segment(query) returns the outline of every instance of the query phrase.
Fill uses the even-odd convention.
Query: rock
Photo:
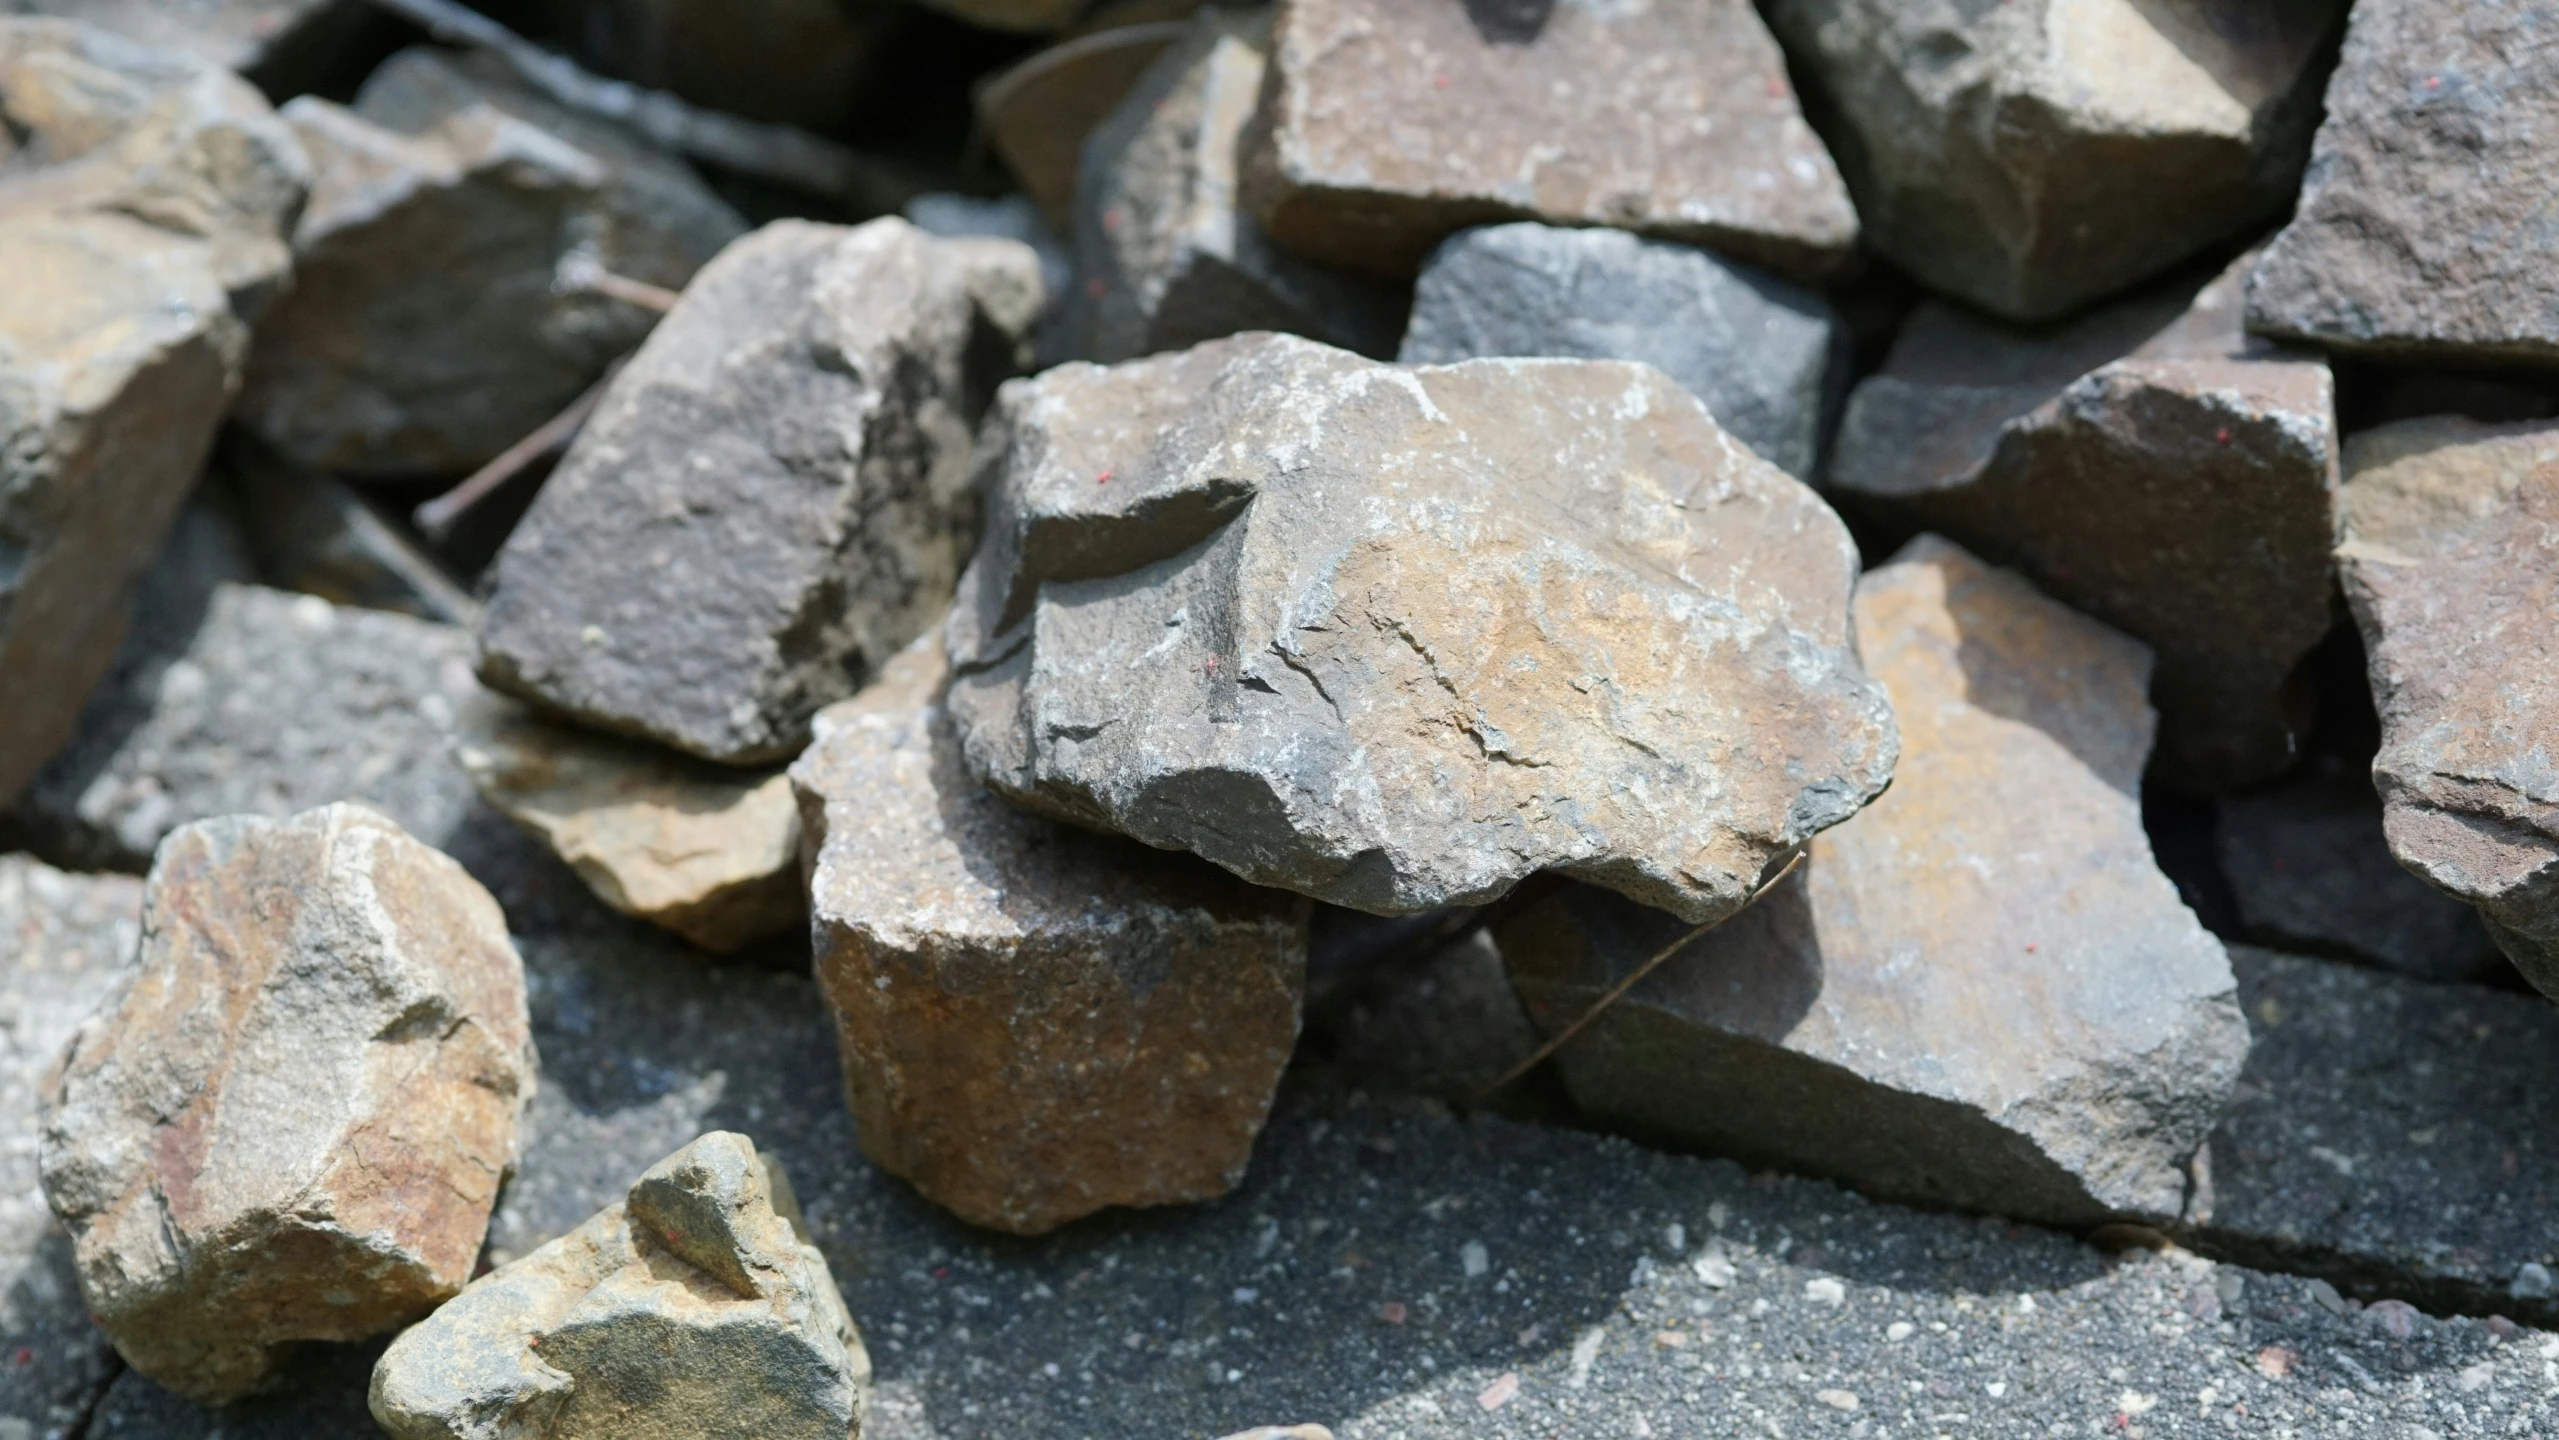
[[[1298,338],[1244,336],[1117,367],[1064,366],[1006,388],[987,427],[990,521],[950,625],[953,715],[972,771],[1015,801],[1166,848],[1190,849],[1248,879],[1380,914],[1491,900],[1532,872],[1554,868],[1702,920],[1727,912],[1811,834],[1856,812],[1889,778],[1895,745],[1882,690],[1858,671],[1844,613],[1856,555],[1843,526],[1813,494],[1729,439],[1697,401],[1651,367],[1599,361],[1498,359],[1415,369],[1378,364]]]
[[[2370,656],[2371,683],[2384,734],[2373,768],[2392,854],[2427,883],[2477,907],[2501,949],[2545,993],[2559,999],[2559,793],[2554,793],[2550,757],[2559,746],[2559,628],[2559,561],[2544,537],[2559,520],[2559,423],[2488,426],[2453,416],[2394,424],[2353,437],[2347,448],[2338,559],[2348,601]]]
[[[855,1435],[871,1369],[863,1345],[780,1168],[744,1135],[712,1131],[652,1167],[615,1203],[569,1234],[490,1274],[392,1344],[373,1373],[373,1418],[396,1440],[527,1440],[612,1435],[644,1440],[717,1434],[787,1440],[840,1440]]]
[[[985,81],[975,92],[975,110],[990,147],[1024,188],[1046,223],[1062,232],[1072,230],[1084,143],[1167,48],[1186,32],[1179,22],[1155,21],[1085,34],[1040,51]]]
[[[1768,20],[1836,122],[1829,130],[1874,248],[1933,288],[2013,319],[2050,319],[2146,279],[2278,216],[2292,197],[2315,121],[2320,63],[2346,9],[2343,0],[2293,0],[2244,10],[2135,0],[2040,0],[1992,6],[1889,0],[1773,0]]]
[[[1890,692],[1905,744],[1893,787],[1862,814],[1813,839],[1804,867],[1727,925],[1686,946],[1558,1053],[1565,1084],[1585,1115],[1641,1136],[1830,1173],[1888,1194],[2047,1222],[2084,1225],[2115,1215],[2170,1222],[2184,1206],[2186,1161],[2210,1128],[2248,1050],[2227,958],[2154,865],[2137,796],[2151,730],[2144,648],[1934,537],[1922,537],[1857,586],[1856,644]],[[1495,933],[1529,1013],[1551,1035],[1581,1016],[1614,984],[1689,929],[1680,919],[1586,887],[1569,887],[1500,921]]]
[[[2186,789],[2224,791],[2274,777],[2296,761],[2310,713],[2300,664],[2330,628],[2337,440],[2331,375],[2317,358],[2251,341],[2239,331],[2239,285],[2245,258],[2196,291],[2184,282],[2095,313],[2049,336],[2004,330],[1943,305],[1924,305],[1904,328],[1882,370],[1853,392],[1826,472],[1834,494],[1884,519],[1942,532],[1996,561],[2017,565],[2053,596],[2151,645],[2158,659],[2151,695],[2160,712],[2159,769]]]
[[[1074,287],[1074,256],[1029,198],[1018,193],[991,200],[949,192],[929,192],[912,197],[903,208],[904,218],[928,234],[942,238],[982,237],[1014,240],[1030,246],[1037,255],[1044,299],[1033,333],[1033,371],[1073,357],[1074,344],[1066,301]]]
[[[326,67],[360,32],[364,7],[341,0],[0,0],[0,15],[49,15],[81,22],[157,48],[181,53],[203,65],[246,74],[273,93],[294,93],[273,83],[303,79]]]
[[[243,433],[224,441],[217,468],[236,500],[261,579],[276,588],[317,595],[336,604],[400,612],[423,619],[464,626],[476,621],[479,605],[434,557],[387,521],[349,487],[329,476],[301,469]]]
[[[1778,45],[1744,0],[1655,5],[1453,3],[1411,4],[1396,0],[1281,0],[1264,111],[1247,146],[1245,198],[1278,244],[1312,258],[1391,275],[1413,275],[1437,242],[1465,226],[1507,219],[1608,226],[1699,244],[1805,279],[1823,279],[1850,264],[1860,227],[1837,168],[1800,113]]]
[[[2355,9],[2293,221],[2270,246],[2249,285],[2248,318],[2252,329],[2341,351],[2463,363],[2559,360],[2559,307],[2546,280],[2559,250],[2547,217],[2559,197],[2559,162],[2547,140],[2559,111],[2559,12],[2544,0],[2440,7],[2417,0],[2363,0]]]
[[[1154,64],[1086,141],[1073,228],[1083,285],[1076,293],[1080,358],[1110,363],[1254,329],[1298,334],[1381,358],[1391,356],[1411,300],[1396,287],[1278,251],[1239,202],[1237,147],[1263,87],[1269,23],[1267,10],[1231,12],[1211,8]]]
[[[523,91],[491,60],[417,48],[392,57],[365,84],[352,110],[306,95],[284,109],[316,169],[311,203],[294,234],[296,288],[261,324],[240,409],[241,421],[291,461],[310,469],[377,478],[458,476],[488,461],[557,413],[651,331],[656,314],[623,300],[557,285],[563,261],[580,256],[628,278],[675,289],[745,226],[684,164],[607,123],[567,112]]]
[[[623,372],[500,555],[480,635],[482,676],[494,685],[583,722],[733,765],[769,764],[797,753],[816,709],[845,696],[943,611],[977,522],[967,466],[971,427],[995,382],[1027,359],[1021,345],[1041,306],[1036,257],[1024,246],[1000,240],[936,240],[893,217],[851,230],[790,220],[770,225],[721,254]]]
[[[1422,272],[1400,354],[1404,363],[1444,363],[1483,356],[1550,356],[1643,361],[1655,365],[1702,400],[1728,432],[1792,475],[1812,478],[1829,409],[1847,383],[1845,335],[1828,303],[1812,291],[1689,246],[1641,239],[1609,229],[1566,229],[1519,222],[1462,231],[1437,248]]]
[[[666,927],[708,950],[731,953],[754,941],[798,928],[807,918],[799,865],[800,820],[788,779],[781,774],[738,771],[550,722],[523,706],[485,692],[460,707],[453,755],[490,805],[544,841],[614,910]]]
[[[247,317],[282,280],[289,261],[280,236],[301,201],[306,169],[290,135],[254,90],[233,76],[66,21],[0,20],[0,276],[0,406],[10,438],[0,449],[0,675],[8,676],[9,703],[0,707],[0,804],[13,797],[70,734],[84,699],[110,668],[139,577],[183,503],[240,379]]]
[[[131,1366],[192,1399],[215,1404],[256,1390],[293,1341],[358,1339],[406,1322],[459,1291],[470,1276],[498,1188],[514,1159],[516,1122],[535,1084],[523,972],[495,901],[457,865],[361,806],[333,805],[282,822],[243,815],[186,826],[163,844],[148,882],[142,952],[134,979],[78,1032],[48,1087],[41,1159],[46,1198],[71,1231],[89,1309]]]
[[[1298,1032],[1305,964],[1306,906],[1292,897],[1246,886],[1200,861],[1080,833],[1013,809],[972,783],[937,696],[948,676],[938,643],[928,639],[898,658],[870,691],[821,713],[813,746],[791,769],[812,847],[810,889],[817,972],[839,1026],[848,1097],[866,1155],[966,1221],[1016,1233],[1039,1233],[1111,1205],[1159,1205],[1215,1198],[1240,1182]]]

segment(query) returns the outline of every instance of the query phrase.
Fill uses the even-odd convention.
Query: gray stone
[[[1237,147],[1263,87],[1269,28],[1268,12],[1210,9],[1141,78],[1086,142],[1075,208],[1075,244],[1084,284],[1076,293],[1079,358],[1109,363],[1255,329],[1294,333],[1381,358],[1392,355],[1410,299],[1396,287],[1278,251],[1240,202]]]
[[[568,112],[526,93],[494,61],[417,48],[391,58],[366,82],[352,109],[304,95],[283,111],[315,166],[311,203],[294,234],[295,290],[260,323],[239,418],[289,460],[311,469],[374,477],[456,476],[480,466],[551,418],[651,331],[655,311],[558,281],[564,260],[587,259],[630,279],[675,289],[745,226],[684,164],[607,123]]]
[[[1214,861],[1248,879],[1382,914],[1491,900],[1531,873],[1554,868],[1702,920],[1726,913],[1810,835],[1851,815],[1889,779],[1896,743],[1882,691],[1857,668],[1845,618],[1855,547],[1820,499],[1720,431],[1701,404],[1651,367],[1604,361],[1491,359],[1415,369],[1375,363],[1292,336],[1245,336],[1118,367],[1064,366],[1006,388],[987,429],[990,523],[950,624],[953,714],[973,772],[1020,803]]]
[[[2152,695],[2161,715],[2159,770],[2187,789],[2226,790],[2268,779],[2294,764],[2310,714],[2301,663],[2331,627],[2337,448],[2332,376],[2318,358],[2248,339],[2238,325],[2244,258],[2197,290],[2191,277],[2043,334],[2010,330],[1933,303],[1912,315],[1882,369],[1853,392],[1826,470],[1832,493],[1882,519],[1941,532],[1997,562],[2016,565],[2051,595],[2150,644],[2157,656]]]
[[[393,611],[464,627],[476,621],[478,605],[441,563],[378,513],[350,487],[329,476],[300,468],[245,434],[233,434],[222,445],[215,471],[236,507],[261,580],[272,587],[317,595],[336,604]]]
[[[2252,329],[2341,351],[2473,363],[2504,360],[2559,363],[2559,300],[2547,281],[2559,249],[2549,216],[2559,200],[2559,162],[2548,136],[2559,120],[2559,9],[2543,0],[2512,0],[2444,6],[2421,0],[2362,0],[2356,4],[2293,221],[2271,245],[2249,284],[2248,315]]]
[[[2279,216],[2295,190],[2317,112],[2319,62],[2346,9],[2345,0],[2290,0],[2245,7],[2139,0],[2031,0],[1987,6],[1956,0],[1774,0],[1768,19],[1837,121],[1840,163],[1875,248],[1930,286],[2013,319],[2050,319],[2133,284]]]
[[[1398,359],[1406,363],[1443,363],[1483,356],[1554,356],[1641,361],[1655,365],[1700,398],[1729,433],[1798,478],[1812,478],[1829,410],[1847,382],[1845,337],[1830,306],[1815,292],[1689,246],[1649,241],[1609,229],[1567,229],[1520,223],[1461,231],[1436,249],[1423,271]]]
[[[523,970],[495,901],[457,865],[363,807],[340,804],[283,821],[241,816],[183,827],[161,848],[147,886],[141,955],[131,981],[79,1030],[47,1085],[40,1161],[46,1199],[72,1232],[82,1291],[97,1321],[133,1368],[202,1403],[227,1402],[272,1380],[281,1349],[302,1340],[354,1340],[403,1324],[459,1291],[471,1274],[499,1186],[516,1155],[515,1125],[535,1085]]]
[[[721,763],[761,765],[798,753],[815,710],[846,695],[943,612],[975,529],[978,503],[967,473],[970,429],[995,382],[1027,360],[1023,342],[1041,304],[1036,258],[1026,246],[996,239],[937,240],[891,217],[852,230],[789,220],[766,227],[722,253],[624,371],[500,555],[480,635],[482,676],[495,686],[592,726],[654,741]]]
[[[285,68],[301,75],[348,36],[360,7],[343,0],[0,0],[0,15],[44,15],[79,21],[154,47],[184,53],[204,65],[259,75]]]

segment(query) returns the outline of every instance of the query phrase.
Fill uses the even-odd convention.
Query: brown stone
[[[1084,142],[1186,27],[1178,22],[1152,21],[1083,34],[1026,58],[985,83],[976,93],[975,109],[990,146],[1022,186],[1047,224],[1060,233],[1071,231]]]
[[[871,690],[821,713],[813,746],[791,769],[814,850],[810,886],[817,970],[839,1025],[849,1098],[865,1153],[965,1220],[997,1229],[1036,1234],[1107,1206],[1176,1204],[1219,1196],[1240,1182],[1298,1031],[1307,923],[1303,901],[1244,885],[1201,861],[1071,829],[1009,808],[969,779],[939,699],[947,671],[937,643],[925,640],[899,657]]]

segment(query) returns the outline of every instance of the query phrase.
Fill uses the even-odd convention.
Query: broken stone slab
[[[1775,0],[1768,20],[1814,88],[1816,107],[1835,118],[1840,162],[1874,248],[1931,287],[2014,320],[2050,319],[2149,278],[2280,215],[2295,192],[2317,114],[2320,63],[2347,7],[2342,0],[2300,0],[2238,13],[2133,0],[2042,0],[1987,6],[1869,0]]]
[[[1831,493],[1883,520],[1941,532],[1992,560],[2017,566],[2051,595],[2149,644],[2158,657],[2151,695],[2160,713],[2158,768],[2184,789],[2229,791],[2276,776],[2296,762],[2311,709],[2300,665],[2331,627],[2337,448],[2333,377],[2321,360],[2246,337],[2238,322],[2245,257],[2196,290],[2187,278],[2044,334],[2011,330],[1932,302],[1912,315],[1880,371],[1853,391],[1826,469]]]
[[[2373,768],[2391,852],[2421,879],[2477,908],[2502,951],[2545,993],[2559,1000],[2559,785],[2554,784],[2550,758],[2559,748],[2559,676],[2551,662],[2559,643],[2559,560],[2545,538],[2559,519],[2559,424],[2540,422],[2493,426],[2453,416],[2386,425],[2349,440],[2337,555],[2346,595],[2367,649],[2383,740]]]
[[[360,1339],[404,1323],[458,1292],[470,1276],[535,1076],[523,970],[495,901],[455,863],[362,806],[331,805],[284,821],[241,815],[183,827],[162,846],[147,884],[143,948],[131,982],[81,1028],[48,1084],[40,1156],[45,1197],[70,1230],[89,1310],[133,1368],[200,1403],[220,1403],[259,1389],[293,1342]]]
[[[1723,927],[1690,942],[1558,1053],[1565,1084],[1586,1117],[1641,1137],[1813,1170],[1906,1198],[2063,1225],[2116,1217],[2172,1222],[2184,1209],[2187,1161],[2210,1129],[2249,1046],[2227,958],[2156,866],[2142,823],[2138,787],[2152,732],[2145,647],[1930,535],[1860,580],[1855,606],[1857,648],[1890,691],[1905,746],[1892,788],[1861,814],[1812,839],[1803,868]],[[1680,918],[1576,885],[1501,919],[1495,935],[1531,1016],[1552,1036],[1690,928]]]
[[[839,1027],[848,1098],[866,1155],[966,1221],[1015,1233],[1039,1233],[1109,1206],[1163,1205],[1215,1198],[1240,1183],[1298,1033],[1306,954],[1306,905],[1291,895],[1252,888],[1198,860],[1086,834],[1011,808],[969,777],[939,697],[949,673],[938,642],[927,638],[896,659],[870,691],[821,713],[812,747],[791,769],[813,850],[809,882],[817,973]]]
[[[712,1131],[643,1173],[626,1196],[568,1234],[491,1273],[392,1343],[373,1372],[370,1401],[374,1419],[397,1440],[563,1440],[588,1436],[750,1435],[778,1440],[839,1440],[861,1433],[860,1416],[871,1373],[866,1351],[781,1169],[743,1134]]]
[[[722,252],[621,374],[498,558],[479,636],[482,676],[492,685],[592,727],[649,740],[721,763],[760,766],[798,753],[816,709],[846,696],[944,611],[978,520],[968,468],[971,429],[997,381],[1027,362],[1026,339],[1042,305],[1036,256],[1024,245],[995,239],[933,239],[903,220],[887,217],[853,229],[796,221],[773,223]]]
[[[1801,279],[1825,279],[1851,263],[1860,227],[1837,167],[1801,114],[1779,48],[1750,5],[1739,0],[1653,5],[1454,3],[1409,4],[1401,0],[1281,0],[1266,99],[1246,147],[1245,200],[1277,244],[1311,258],[1392,276],[1412,276],[1438,241],[1466,226],[1513,219],[1613,227],[1707,246]]]
[[[1422,273],[1398,358],[1405,363],[1444,363],[1484,356],[1552,356],[1641,361],[1655,365],[1700,398],[1728,432],[1792,475],[1812,478],[1827,418],[1847,381],[1845,336],[1831,307],[1817,293],[1694,247],[1642,239],[1611,229],[1566,229],[1517,222],[1462,231],[1435,250]]]
[[[374,510],[354,489],[329,476],[300,468],[244,433],[236,432],[222,442],[215,469],[235,503],[262,581],[276,588],[316,595],[335,604],[395,611],[438,622],[466,626],[476,621],[479,605],[441,563]]]
[[[2539,1],[2442,7],[2415,0],[2365,0],[2355,6],[2293,221],[2269,246],[2248,287],[2248,323],[2262,333],[2350,353],[2468,363],[2559,361],[2559,308],[2547,280],[2559,249],[2547,217],[2559,197],[2559,161],[2547,139],[2559,114],[2559,10]]]
[[[1151,66],[1086,142],[1075,209],[1075,246],[1083,284],[1075,292],[1078,358],[1112,363],[1253,329],[1294,333],[1380,358],[1391,357],[1411,301],[1398,287],[1279,251],[1240,204],[1238,145],[1263,88],[1269,33],[1268,10],[1230,11],[1210,8]]]
[[[1007,387],[987,428],[990,523],[950,624],[953,715],[972,771],[1017,803],[1215,861],[1246,879],[1383,915],[1491,900],[1531,873],[1553,868],[1701,920],[1726,913],[1810,835],[1855,813],[1889,779],[1896,742],[1882,690],[1859,670],[1845,620],[1855,546],[1820,498],[1727,436],[1697,400],[1652,367],[1602,361],[1490,359],[1419,369],[1380,364],[1294,337],[1256,334],[1111,368],[1071,365]]]
[[[377,478],[459,476],[485,463],[559,412],[652,330],[655,311],[560,281],[564,268],[590,262],[618,275],[673,290],[746,226],[685,164],[607,123],[565,111],[524,91],[492,60],[416,48],[392,57],[367,80],[352,109],[306,95],[283,110],[315,166],[311,203],[294,233],[296,287],[260,324],[239,419],[289,460],[310,469]]]
[[[974,109],[989,146],[1023,188],[1045,222],[1062,232],[1072,231],[1084,143],[1167,48],[1185,33],[1179,20],[1153,19],[1139,23],[1115,25],[1074,37],[1036,53],[985,80],[974,92]]]
[[[728,768],[558,724],[517,703],[483,692],[458,708],[453,755],[491,806],[526,829],[569,864],[607,906],[674,931],[707,950],[726,953],[803,925],[807,916],[799,865],[800,818],[787,776]]]

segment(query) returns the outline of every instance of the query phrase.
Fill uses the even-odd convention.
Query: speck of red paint
[[[937,1280],[947,1279],[950,1273],[949,1266],[940,1266],[935,1268],[930,1272],[932,1277]]]
[[[2024,946],[2026,953],[2037,953],[2038,947],[2035,943],[2029,943]]]
[[[1767,93],[1773,98],[1784,98],[1788,93],[1786,83],[1780,79],[1772,77],[1766,81]]]
[[[1451,82],[1449,76],[1443,73],[1434,75],[1433,82],[1434,88],[1447,88]]]
[[[1088,280],[1087,287],[1088,295],[1098,298],[1106,294],[1108,288],[1106,282],[1098,277]]]
[[[2426,87],[2430,90],[2440,89],[2442,82],[2440,75],[2426,77]]]
[[[20,1347],[15,1354],[15,1363],[22,1368],[33,1363],[34,1356],[32,1349],[27,1347]]]
[[[1107,485],[1115,474],[1115,467],[1105,467],[1097,476],[1096,485]]]
[[[2225,445],[2231,443],[2232,435],[2231,431],[2225,427],[2216,432],[2216,442]]]

